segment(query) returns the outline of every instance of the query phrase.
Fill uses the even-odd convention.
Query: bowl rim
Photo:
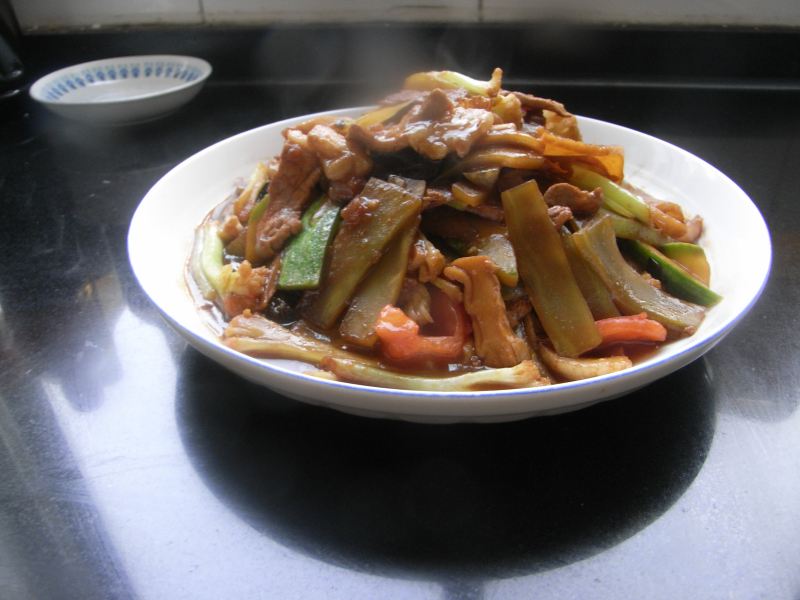
[[[110,106],[142,101],[157,97],[163,96],[203,84],[213,72],[213,68],[209,62],[201,58],[188,55],[160,54],[152,55],[132,55],[106,58],[70,65],[49,73],[36,80],[30,87],[29,94],[35,100],[46,105],[79,107],[84,106]],[[71,101],[67,99],[50,100],[46,98],[43,92],[44,88],[54,80],[72,71],[87,68],[123,61],[133,62],[145,60],[180,60],[191,64],[201,70],[198,78],[192,81],[172,80],[179,84],[160,90],[131,95],[123,98],[92,101]]]
[[[692,354],[702,354],[724,338],[750,311],[761,296],[769,279],[773,257],[772,243],[769,229],[761,212],[746,192],[720,169],[696,155],[665,140],[632,128],[599,119],[578,115],[579,120],[594,122],[604,126],[609,125],[669,146],[672,151],[685,155],[710,167],[739,190],[748,201],[758,219],[753,224],[764,236],[765,256],[757,287],[747,303],[734,315],[684,348],[653,361],[647,360],[622,371],[582,380],[552,384],[546,386],[493,390],[447,392],[394,389],[320,378],[303,372],[299,372],[237,351],[219,342],[212,342],[184,325],[174,316],[168,313],[150,294],[138,272],[139,262],[131,251],[145,211],[142,207],[150,196],[156,196],[158,187],[174,172],[192,161],[217,150],[220,146],[268,127],[273,127],[279,130],[300,120],[310,119],[322,115],[350,114],[356,111],[368,111],[371,105],[323,111],[292,117],[262,125],[222,139],[200,150],[177,164],[151,187],[142,199],[131,220],[127,238],[129,260],[136,280],[167,322],[185,337],[192,340],[196,349],[224,355],[237,361],[268,372],[278,379],[295,379],[308,384],[336,389],[352,394],[353,399],[366,396],[387,400],[391,397],[410,401],[428,398],[450,398],[471,401],[490,398],[501,399],[557,395],[570,391],[585,392],[585,388],[600,386],[620,380],[628,380],[634,388],[638,379],[644,376],[645,380],[640,386],[650,382],[645,373],[666,368],[668,373],[693,360]],[[375,406],[376,411],[388,409],[379,401]],[[672,365],[678,365],[673,369],[668,369]]]

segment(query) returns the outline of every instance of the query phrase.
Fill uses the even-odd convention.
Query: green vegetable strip
[[[705,306],[711,306],[719,302],[722,298],[690,274],[689,272],[653,247],[638,241],[624,240],[622,246],[624,251],[661,281],[665,288],[671,293],[688,301]]]
[[[356,124],[363,127],[369,127],[383,123],[396,115],[402,110],[406,108],[412,101],[407,101],[405,102],[388,106],[384,106],[363,115],[354,121]]]
[[[259,315],[244,316],[240,315],[233,318],[224,333],[224,343],[231,348],[252,356],[302,361],[319,367],[323,359],[331,356],[376,365],[376,361],[372,358],[347,351],[312,336],[290,330]]]
[[[510,239],[516,254],[518,269],[536,313],[558,354],[574,358],[600,344],[601,337],[595,325],[592,314],[571,270],[559,235],[553,227],[548,215],[547,206],[534,179],[507,191],[501,194]]]
[[[208,286],[209,284],[217,294],[222,294],[221,273],[223,266],[223,253],[224,249],[222,241],[220,237],[218,228],[215,222],[211,221],[202,227],[203,242],[200,257],[200,271],[208,285],[203,285],[202,280],[197,277],[198,269],[194,271],[199,287],[207,299],[211,296]]]
[[[513,248],[509,240],[505,235],[499,234],[492,234],[485,237],[479,237],[475,243],[473,255],[484,255],[491,259],[494,264],[498,267],[497,277],[502,284],[509,287],[515,287],[518,283],[519,275]]]
[[[437,88],[448,89],[456,89],[461,88],[472,94],[487,96],[497,95],[501,83],[500,78],[501,74],[496,70],[489,81],[480,81],[455,71],[435,71],[415,73],[407,78],[404,87],[408,89],[433,89]]]
[[[340,326],[340,333],[345,340],[363,347],[372,347],[376,344],[375,324],[382,309],[388,304],[395,304],[399,296],[407,269],[409,252],[417,231],[417,224],[413,221],[405,230],[396,236],[381,259],[373,268],[359,287],[349,306]]]
[[[398,232],[404,229],[409,222],[419,214],[421,207],[421,199],[397,186],[372,177],[364,188],[360,196],[355,198],[343,211],[343,221],[332,246],[330,265],[325,274],[320,293],[305,315],[308,320],[320,327],[330,329],[342,313],[357,287],[368,271],[381,257],[385,248]],[[351,219],[344,213],[353,214]]]
[[[256,251],[257,229],[257,223],[265,212],[270,202],[270,198],[269,194],[265,194],[261,200],[253,207],[248,218],[245,247],[245,257],[253,266],[257,266],[260,261]]]
[[[612,222],[616,236],[620,238],[635,240],[639,240],[655,246],[661,246],[671,242],[672,238],[651,227],[649,227],[633,219],[624,217],[607,210],[601,209],[597,212],[599,216],[608,216]]]
[[[518,283],[519,278],[516,261],[512,245],[506,236],[502,234],[492,234],[485,237],[478,236],[470,244],[460,239],[450,239],[446,240],[448,246],[460,256],[474,256],[483,255],[488,257],[498,267],[497,276],[501,284],[509,288],[514,288]]]
[[[578,285],[585,298],[594,318],[598,320],[608,318],[620,316],[620,312],[615,305],[608,289],[599,277],[585,261],[577,249],[570,235],[564,235],[562,239],[569,263]]]
[[[442,392],[487,390],[492,389],[504,389],[541,386],[547,382],[529,359],[513,367],[492,369],[446,377],[432,377],[404,374],[355,361],[332,357],[323,359],[321,367],[335,374],[338,379],[362,384],[395,389]]]
[[[424,220],[423,229],[444,240],[456,252],[461,256],[474,255],[486,255],[498,266],[498,278],[503,285],[514,288],[517,284],[519,276],[513,248],[508,238],[507,230],[503,225],[491,222],[476,215],[462,213],[441,208],[435,211],[435,216]]]
[[[306,290],[319,288],[326,252],[339,222],[339,207],[322,196],[305,211],[302,218],[302,231],[290,241],[283,253],[278,288],[282,290]]]
[[[494,82],[490,80],[485,82],[470,77],[454,71],[443,71],[439,73],[439,80],[447,86],[455,88],[462,88],[473,94],[486,95],[490,95]]]
[[[600,277],[611,292],[615,302],[625,314],[647,313],[648,317],[663,324],[671,334],[683,335],[693,333],[701,323],[705,313],[702,308],[684,302],[652,286],[627,263],[618,248],[613,226],[610,219],[604,218],[585,227],[572,235],[575,245],[583,257]]]
[[[710,266],[706,257],[704,250],[698,245],[685,242],[669,242],[658,249],[666,256],[684,267],[697,279],[702,283],[707,286],[710,280]]]
[[[603,203],[604,207],[625,217],[632,217],[647,225],[651,223],[649,207],[643,202],[626,190],[598,173],[577,165],[572,165],[572,174],[569,180],[572,184],[582,189],[589,191],[599,187],[603,192],[604,199]]]

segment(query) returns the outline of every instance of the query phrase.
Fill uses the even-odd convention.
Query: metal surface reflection
[[[473,581],[531,573],[578,561],[619,543],[665,512],[691,483],[704,462],[714,431],[714,399],[702,360],[631,396],[572,414],[499,425],[426,426],[357,418],[289,401],[262,388],[244,383],[190,349],[183,356],[177,402],[179,428],[190,458],[209,487],[244,520],[277,541],[319,559],[367,572],[423,579]]]

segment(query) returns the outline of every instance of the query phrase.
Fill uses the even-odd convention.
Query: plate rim
[[[623,394],[656,380],[684,366],[706,352],[724,338],[750,311],[761,296],[769,279],[773,256],[771,237],[766,221],[755,203],[741,187],[717,167],[685,149],[652,135],[621,125],[589,117],[578,116],[579,121],[620,129],[629,134],[646,137],[649,141],[664,145],[690,159],[706,165],[736,188],[758,218],[754,226],[763,237],[765,255],[758,284],[743,308],[687,347],[651,362],[645,361],[623,371],[589,379],[528,388],[455,392],[403,390],[377,387],[320,378],[270,363],[268,359],[255,358],[227,347],[218,340],[210,341],[183,325],[157,302],[142,282],[131,247],[148,198],[157,194],[157,188],[176,171],[188,163],[216,150],[220,146],[267,128],[279,129],[292,123],[324,115],[348,114],[368,110],[370,106],[362,106],[323,111],[291,117],[252,128],[222,139],[198,151],[177,164],[151,187],[140,202],[131,220],[127,240],[129,260],[137,282],[168,323],[203,353],[199,345],[213,353],[221,352],[233,361],[244,363],[282,379],[295,379],[302,383],[318,387],[323,390],[332,388],[352,394],[353,403],[345,403],[335,397],[322,403],[345,409],[349,406],[363,410],[363,405],[356,400],[368,398],[376,412],[389,412],[398,416],[417,414],[410,410],[392,410],[394,400],[400,399],[411,404],[408,408],[428,400],[459,400],[458,406],[463,408],[466,403],[491,400],[527,400],[531,403],[512,412],[502,414],[533,414],[537,413],[536,400],[572,392],[580,395],[565,404],[579,404],[586,401],[587,396],[604,399],[603,394],[614,395],[601,391],[594,395],[588,394],[587,390],[629,383]],[[483,412],[466,414],[460,411],[446,412],[451,416],[487,416]],[[272,382],[259,381],[260,385],[272,388]],[[658,370],[666,371],[651,378],[647,376]],[[224,363],[225,368],[237,370]]]

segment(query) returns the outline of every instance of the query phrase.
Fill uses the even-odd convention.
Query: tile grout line
[[[204,4],[204,0],[198,0],[199,13],[200,19],[201,24],[207,24],[207,20],[205,8]]]

